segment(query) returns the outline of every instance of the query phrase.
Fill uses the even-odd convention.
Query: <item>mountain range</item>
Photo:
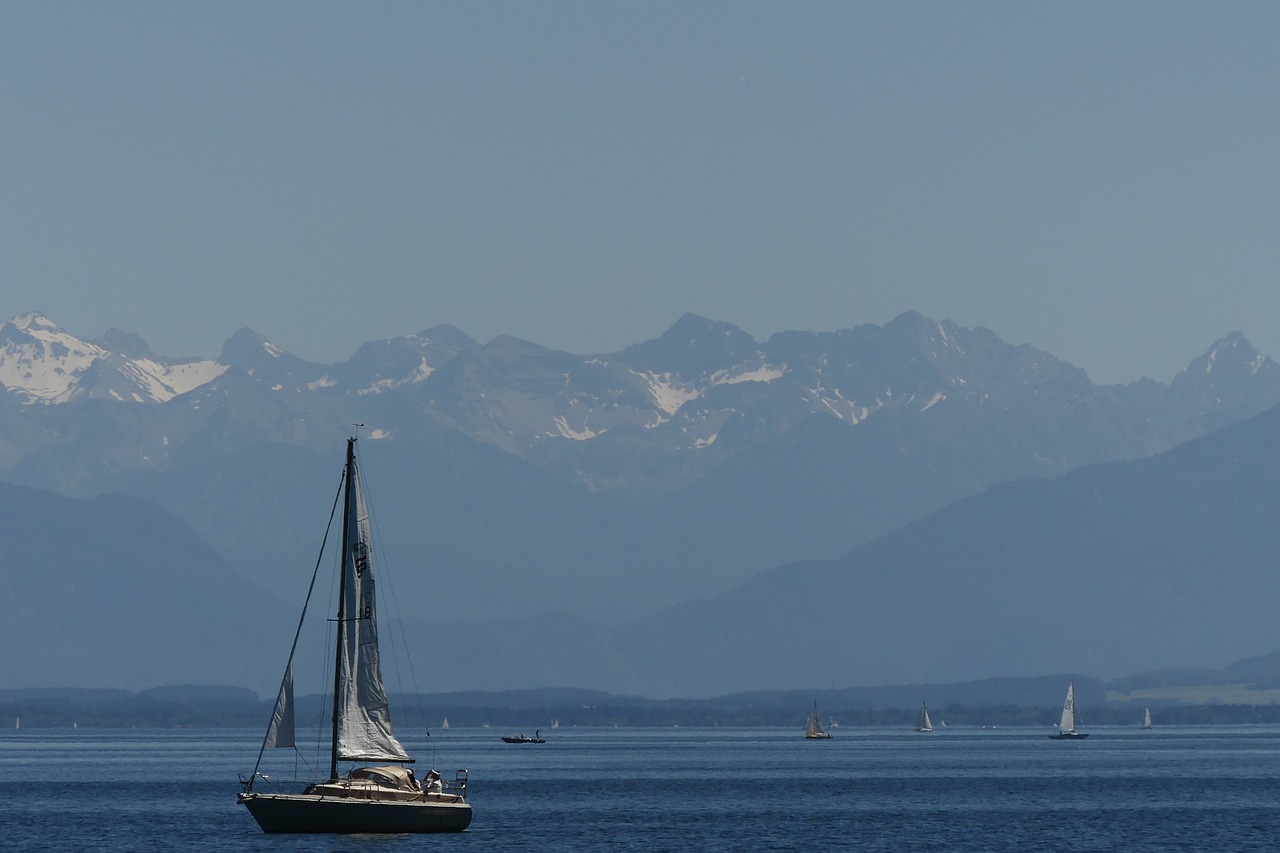
[[[268,670],[224,678],[251,650],[290,629],[341,473],[341,439],[361,423],[362,460],[407,635],[457,639],[430,663],[433,687],[457,689],[569,685],[661,695],[707,696],[734,690],[946,680],[1073,670],[1113,676],[1141,668],[1218,665],[1280,646],[1256,620],[1269,585],[1258,559],[1273,544],[1262,518],[1273,505],[1266,439],[1280,401],[1280,369],[1236,333],[1219,340],[1171,381],[1094,386],[1083,372],[1032,347],[1007,345],[993,333],[907,313],[890,322],[828,333],[784,332],[761,344],[731,325],[687,315],[661,336],[611,354],[573,355],[505,337],[481,345],[449,326],[364,345],[344,364],[315,365],[293,357],[251,330],[236,332],[217,359],[156,357],[139,337],[113,330],[94,342],[77,339],[38,313],[19,316],[0,329],[0,467],[6,543],[34,571],[9,634],[22,652],[2,676],[14,683],[143,687],[165,682],[155,668],[185,661],[221,683],[270,685]],[[122,621],[136,628],[129,670],[104,664],[95,639]],[[176,622],[149,624],[150,607],[165,607]],[[174,638],[204,645],[193,659]],[[37,643],[52,627],[59,642]]]

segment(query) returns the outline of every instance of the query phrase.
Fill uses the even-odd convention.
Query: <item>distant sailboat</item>
[[[450,726],[447,716],[443,720],[441,728],[444,730],[449,730]]]
[[[815,701],[812,712],[809,716],[804,732],[804,739],[829,739],[833,736],[825,730],[822,725]]]
[[[1060,721],[1058,725],[1059,731],[1049,737],[1055,739],[1081,739],[1088,737],[1088,733],[1077,732],[1077,721],[1074,700],[1074,683],[1072,679],[1069,684]]]
[[[922,703],[922,707],[918,715],[916,732],[933,732],[933,727],[926,705]]]
[[[558,720],[559,719],[553,719],[552,724],[552,729],[558,729],[560,728],[560,724]]]
[[[16,717],[18,718],[15,718],[15,729],[19,729],[21,728],[21,724],[20,717]]]
[[[1143,729],[1148,729],[1152,728],[1152,720],[1150,708],[1148,707],[1144,709],[1144,716],[1141,724]]]

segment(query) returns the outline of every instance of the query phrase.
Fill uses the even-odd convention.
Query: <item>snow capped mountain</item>
[[[1260,353],[1238,332],[1233,332],[1218,341],[1174,378],[1174,384],[1211,384],[1219,386],[1225,383],[1236,383],[1254,376],[1277,373],[1277,365],[1272,359]]]
[[[225,370],[225,366],[212,361],[175,359],[166,361],[153,356],[139,338],[112,330],[105,335],[101,344],[84,341],[66,332],[38,312],[19,315],[0,327],[0,383],[8,393],[27,404],[50,404],[63,403],[82,397],[101,397],[130,402],[163,402],[213,380]],[[106,347],[119,343],[128,352],[114,352]]]
[[[366,423],[374,437],[393,438],[447,428],[597,489],[666,487],[694,481],[736,454],[782,436],[816,415],[861,431],[874,420],[907,431],[901,441],[976,441],[985,447],[999,430],[1013,430],[1025,463],[1010,474],[1060,473],[1080,463],[1152,453],[1280,402],[1280,368],[1235,333],[1216,343],[1170,384],[1095,387],[1081,370],[1031,346],[1010,346],[987,328],[966,328],[909,311],[882,326],[868,324],[832,332],[787,331],[760,342],[731,324],[686,314],[660,336],[613,353],[576,355],[505,336],[481,345],[452,326],[436,326],[416,334],[365,343],[347,361],[326,366],[295,357],[247,327],[227,339],[217,360],[160,358],[137,336],[113,329],[92,343],[75,337],[39,313],[23,314],[0,327],[0,382],[12,402],[54,410],[87,398],[141,405],[184,399],[161,418],[127,427],[112,447],[84,450],[83,457],[130,465],[124,445],[147,438],[135,456],[162,466],[183,443],[196,437],[222,450],[265,439],[310,445],[351,423]],[[0,471],[50,444],[105,442],[107,438],[73,417],[69,424],[15,424],[0,445]],[[880,433],[869,441],[892,441]]]
[[[480,345],[453,326],[441,325],[410,336],[363,343],[348,362],[333,367],[325,380],[327,387],[339,386],[362,396],[384,393],[424,382],[444,364],[463,354],[474,351]]]

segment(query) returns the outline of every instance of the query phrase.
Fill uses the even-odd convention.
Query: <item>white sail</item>
[[[1066,732],[1074,732],[1076,727],[1074,703],[1074,685],[1072,680],[1069,685],[1064,704],[1061,719],[1059,725],[1060,730]]]
[[[295,746],[295,727],[292,664],[291,660],[286,669],[264,743],[264,748],[282,748]]]
[[[1143,728],[1152,728],[1152,722],[1151,713],[1149,707],[1144,709],[1144,715],[1142,725]]]
[[[344,633],[342,646],[339,650],[342,692],[338,702],[338,757],[342,760],[375,761],[383,760],[410,761],[408,754],[392,733],[387,697],[381,676],[376,617],[371,527],[358,471],[352,454],[350,458],[349,485],[347,506],[349,539],[346,547],[344,573],[346,581],[343,592]]]
[[[931,732],[933,728],[926,706],[922,704],[922,708],[918,717],[917,726],[917,731],[924,732]]]
[[[815,703],[813,709],[809,717],[805,728],[804,737],[811,739],[829,737],[821,723],[819,714]]]

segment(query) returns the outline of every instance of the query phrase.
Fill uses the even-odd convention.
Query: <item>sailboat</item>
[[[1077,731],[1077,721],[1074,700],[1074,683],[1072,679],[1069,684],[1060,721],[1058,725],[1059,731],[1049,737],[1056,739],[1080,739],[1088,737],[1087,733]]]
[[[340,592],[335,625],[336,640],[329,779],[307,786],[300,794],[256,791],[255,781],[268,778],[258,772],[266,748],[294,746],[293,658],[307,610],[305,603],[275,707],[253,771],[238,798],[266,833],[426,833],[463,831],[471,823],[472,809],[465,799],[467,772],[461,769],[448,784],[432,769],[420,782],[406,765],[414,762],[392,732],[388,703],[381,673],[376,622],[371,528],[355,454],[356,438],[349,438],[341,494],[344,498]],[[361,767],[340,775],[339,762],[397,762]]]
[[[1152,728],[1152,719],[1150,709],[1151,708],[1147,707],[1144,710],[1144,714],[1141,726],[1144,729],[1148,729]]]
[[[933,732],[933,727],[926,705],[923,704],[918,716],[916,730],[918,732]]]
[[[825,730],[822,725],[815,701],[813,708],[809,716],[803,735],[805,739],[829,739],[833,736]]]

